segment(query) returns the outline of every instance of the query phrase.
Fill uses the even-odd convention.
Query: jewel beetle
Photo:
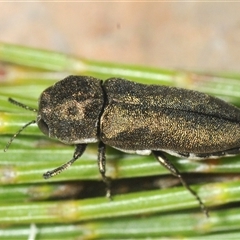
[[[68,76],[42,92],[39,101],[38,110],[31,108],[12,99],[8,99],[13,103],[27,109],[37,112],[37,118],[23,126],[10,140],[5,149],[6,150],[14,139],[24,128],[33,123],[37,123],[38,127],[43,133],[51,138],[55,138],[66,144],[73,144],[76,148],[71,160],[57,168],[44,174],[44,178],[48,178],[58,174],[67,168],[82,155],[88,144],[98,142],[98,167],[104,181],[109,189],[107,193],[110,197],[109,180],[105,175],[105,167],[106,163],[105,150],[107,145],[124,152],[145,155],[152,154],[157,160],[162,165],[178,178],[190,193],[195,196],[205,214],[208,215],[208,210],[196,192],[190,188],[176,167],[166,157],[165,153],[186,158],[197,159],[212,158],[235,155],[240,153],[240,110],[236,107],[227,103],[222,100],[200,92],[173,87],[142,84],[119,78],[111,78],[104,81],[88,76]]]

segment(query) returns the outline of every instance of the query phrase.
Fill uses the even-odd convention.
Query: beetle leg
[[[87,146],[87,144],[77,144],[74,152],[73,157],[71,160],[64,164],[59,167],[45,173],[43,175],[44,178],[47,179],[54,176],[59,174],[63,171],[70,167],[84,152]]]
[[[110,199],[111,199],[110,181],[110,179],[105,175],[106,171],[106,158],[105,154],[106,150],[106,145],[101,141],[100,140],[98,147],[98,165],[99,171],[102,177],[103,181],[106,185],[106,197]]]
[[[181,174],[177,169],[166,157],[162,152],[158,151],[152,151],[153,154],[160,164],[170,171],[174,176],[178,177],[182,184],[196,199],[199,203],[202,210],[208,218],[208,215],[209,217],[208,210],[204,204],[201,199],[196,192],[192,189],[190,187],[183,178]]]

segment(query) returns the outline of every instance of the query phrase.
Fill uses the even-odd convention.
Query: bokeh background
[[[143,65],[165,68],[173,68],[190,70],[223,71],[240,71],[240,3],[227,2],[161,2],[157,3],[143,2],[65,2],[54,3],[44,1],[24,2],[8,2],[0,2],[0,41],[59,51],[80,56],[91,59],[113,62]]]

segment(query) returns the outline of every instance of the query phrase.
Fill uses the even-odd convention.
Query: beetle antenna
[[[6,145],[4,149],[4,151],[5,153],[13,141],[25,128],[34,123],[36,123],[36,120],[33,120],[29,122],[23,126],[14,134]],[[32,112],[37,112],[37,109],[30,107],[11,98],[8,98],[8,101],[13,104],[23,108],[27,110],[34,111]]]
[[[33,120],[29,122],[22,127],[11,137],[9,141],[6,145],[4,149],[4,151],[5,153],[13,141],[17,136],[18,135],[22,132],[25,128],[34,123],[36,123],[36,120]]]
[[[8,101],[13,104],[25,109],[30,111],[37,112],[38,110],[34,108],[28,106],[15,100],[11,98],[8,98]]]

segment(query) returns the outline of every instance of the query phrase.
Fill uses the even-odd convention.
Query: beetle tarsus
[[[208,210],[207,208],[204,203],[203,203],[201,199],[195,191],[191,188],[190,187],[183,178],[180,172],[175,167],[166,157],[162,152],[158,151],[152,151],[153,154],[160,164],[170,171],[174,176],[178,177],[182,184],[196,199],[198,201],[201,208],[204,213],[208,218],[209,216]]]
[[[71,160],[64,164],[59,167],[56,168],[43,174],[44,179],[47,179],[59,174],[63,171],[70,167],[84,152],[87,146],[87,144],[77,144],[76,147],[75,151]]]
[[[100,140],[98,147],[98,163],[99,171],[102,177],[103,182],[106,184],[106,197],[111,200],[112,200],[111,191],[111,179],[105,175],[106,171],[106,158],[105,154],[106,150],[106,145],[101,141]]]

